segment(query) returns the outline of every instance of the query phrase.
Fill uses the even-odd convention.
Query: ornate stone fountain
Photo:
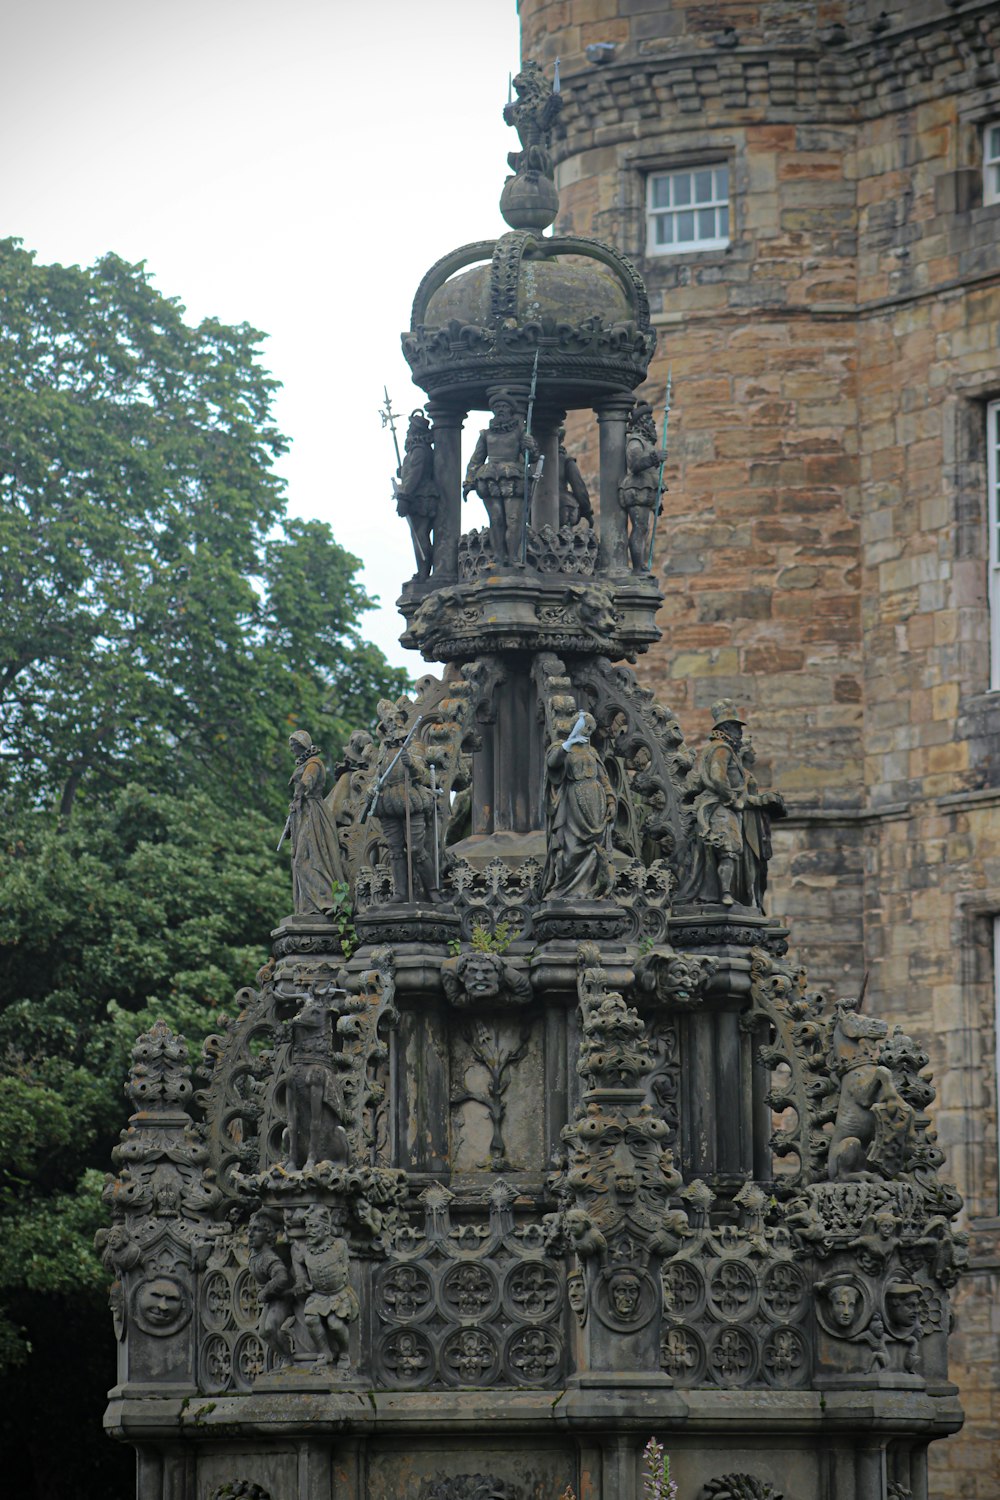
[[[655,343],[642,279],[622,254],[593,240],[542,234],[557,206],[547,145],[560,102],[529,64],[506,115],[521,137],[502,201],[511,232],[443,256],[419,286],[403,348],[428,404],[411,417],[395,493],[413,534],[417,572],[400,597],[407,642],[443,668],[353,736],[329,785],[321,752],[299,733],[289,821],[296,909],[273,934],[273,956],[192,1070],[183,1041],[160,1024],[138,1042],[129,1090],[135,1108],[105,1192],[113,1223],[98,1239],[109,1271],[120,1364],[107,1426],[138,1449],[138,1500],[557,1500],[567,1489],[590,1500],[631,1500],[642,1492],[641,1450],[652,1433],[667,1445],[681,1500],[926,1500],[926,1446],[962,1421],[947,1370],[948,1295],[963,1257],[958,1195],[940,1180],[924,1052],[850,999],[823,999],[787,955],[787,932],[764,912],[770,825],[782,799],[758,787],[741,708],[719,701],[709,742],[697,752],[626,664],[657,638],[658,585],[648,568],[664,463],[648,405],[635,399]],[[595,411],[601,447],[596,508],[561,438],[567,412]],[[458,438],[470,410],[492,413],[464,475]],[[486,525],[462,533],[463,495],[485,502]]]

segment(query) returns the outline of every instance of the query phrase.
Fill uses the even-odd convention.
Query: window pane
[[[651,203],[654,208],[669,207],[669,189],[670,185],[669,178],[661,176],[651,178]]]
[[[728,206],[724,206],[716,209],[716,234],[718,238],[724,239],[728,239],[729,231],[729,221]]]
[[[712,209],[700,209],[698,213],[698,239],[711,239],[715,237],[716,233],[715,225],[716,221],[716,211]]]
[[[988,169],[988,190],[990,195],[993,199],[1000,198],[1000,164],[993,164]]]
[[[722,166],[715,169],[714,173],[715,185],[715,195],[717,200],[724,200],[728,199],[728,166]]]
[[[987,154],[989,159],[1000,158],[1000,125],[996,126],[991,126],[988,131],[988,139]]]
[[[696,203],[707,203],[712,201],[712,170],[701,170],[694,173],[694,194]]]
[[[655,243],[660,244],[668,244],[673,243],[673,219],[670,214],[658,215],[655,221]]]
[[[675,205],[688,205],[691,201],[691,173],[676,174],[673,178],[673,201]]]
[[[690,241],[694,239],[694,213],[690,211],[685,211],[676,215],[676,237],[678,241]]]

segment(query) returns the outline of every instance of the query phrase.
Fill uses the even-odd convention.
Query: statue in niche
[[[324,995],[311,991],[290,1023],[291,1041],[285,1081],[288,1121],[287,1134],[288,1170],[310,1169],[323,1160],[346,1165],[351,1157],[345,1123],[349,1113],[344,1097],[344,1086],[335,1065],[330,1000]]]
[[[628,549],[633,572],[648,572],[653,515],[659,505],[660,487],[659,471],[667,453],[658,446],[651,405],[644,401],[636,401],[627,421],[625,452],[625,473],[619,485],[619,502],[628,519]]]
[[[380,700],[378,705],[381,745],[376,763],[371,812],[379,818],[388,849],[394,889],[394,903],[401,904],[411,902],[422,894],[433,903],[440,900],[432,857],[436,813],[430,766],[423,746],[407,733],[400,713],[390,700]]]
[[[593,529],[594,523],[594,513],[588,490],[575,460],[568,452],[564,444],[565,426],[560,426],[558,433],[559,440],[558,453],[558,483],[559,527],[575,527],[581,520]]]
[[[348,1368],[349,1324],[358,1318],[360,1311],[358,1300],[349,1283],[350,1266],[347,1241],[334,1233],[329,1209],[321,1204],[310,1204],[302,1213],[303,1238],[293,1242],[292,1257],[296,1278],[294,1290],[298,1296],[305,1296],[303,1318],[317,1353],[317,1366],[337,1365],[342,1369]]]
[[[602,759],[590,742],[597,723],[589,713],[580,713],[568,738],[550,749],[546,758],[547,855],[542,878],[542,895],[562,899],[598,899],[608,894],[613,887],[613,871],[610,858],[610,840],[618,803]]]
[[[333,885],[344,881],[344,869],[335,827],[323,799],[326,771],[320,752],[306,731],[296,731],[288,740],[296,762],[290,782],[292,793],[288,816],[279,847],[287,834],[291,840],[292,855],[293,909],[297,915],[328,915],[334,910]]]
[[[500,390],[491,399],[492,421],[483,429],[468,465],[463,485],[463,498],[474,489],[483,501],[489,517],[491,546],[495,564],[503,567],[521,565],[522,536],[525,517],[524,460],[535,461],[539,453],[538,444],[526,430],[511,394]]]
[[[695,899],[762,910],[761,900],[766,887],[766,869],[770,851],[770,817],[785,815],[783,799],[775,792],[761,793],[744,760],[744,711],[728,698],[711,706],[714,724],[707,747],[703,748],[687,781],[693,795],[696,842],[690,887]]]
[[[272,1216],[262,1210],[253,1215],[249,1224],[249,1268],[258,1288],[258,1296],[261,1306],[258,1329],[261,1340],[270,1351],[276,1364],[283,1364],[291,1358],[291,1344],[284,1326],[293,1313],[292,1282],[290,1271],[276,1248],[278,1225]]]
[[[399,482],[394,486],[397,513],[408,520],[414,548],[418,579],[425,580],[430,576],[433,563],[432,533],[440,504],[440,494],[434,477],[434,456],[430,423],[421,409],[411,412],[404,447],[404,454],[399,471]]]
[[[878,1061],[878,1049],[887,1032],[886,1022],[860,1014],[864,990],[859,998],[838,1000],[828,1065],[832,1074],[840,1077],[840,1095],[828,1153],[828,1175],[831,1181],[861,1180],[877,1175],[890,1177],[904,1169],[914,1144],[914,1109],[897,1090],[891,1071]]]

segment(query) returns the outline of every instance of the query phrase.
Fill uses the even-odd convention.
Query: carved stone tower
[[[758,786],[743,708],[729,697],[714,703],[712,735],[697,752],[626,664],[657,638],[658,589],[648,567],[662,494],[666,426],[636,394],[655,346],[642,278],[618,250],[592,239],[544,234],[558,210],[549,145],[562,100],[530,63],[505,114],[520,138],[500,204],[511,231],[445,255],[419,285],[403,347],[428,409],[412,413],[394,489],[418,565],[400,600],[408,643],[445,668],[352,737],[329,790],[321,751],[298,732],[289,816],[295,910],[274,933],[273,958],[203,1055],[194,1087],[183,1041],[160,1026],[138,1042],[130,1091],[136,1107],[106,1191],[114,1222],[101,1236],[122,1356],[107,1424],[139,1450],[138,1500],[558,1500],[631,1500],[643,1492],[643,1447],[652,1434],[667,1446],[680,1500],[926,1500],[926,1445],[962,1421],[946,1371],[947,1302],[964,1246],[949,1224],[961,1201],[939,1178],[924,1053],[850,999],[823,1000],[786,956],[788,932],[764,913],[771,826],[783,800]],[[561,436],[568,412],[597,423],[600,492],[592,499]],[[492,413],[463,477],[458,437],[469,411]],[[463,495],[484,503],[486,525],[462,533]]]

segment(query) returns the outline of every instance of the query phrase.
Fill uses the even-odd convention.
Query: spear
[[[379,409],[383,430],[386,426],[390,427],[397,461],[397,475],[401,477],[402,464],[395,424],[395,419],[398,413],[393,412],[387,386],[384,386],[385,407]],[[411,518],[408,513],[404,515],[408,525],[415,550],[421,563],[426,561],[426,555],[421,545]],[[399,495],[396,479],[392,479],[393,492],[398,504]]]
[[[653,515],[653,521],[647,565],[647,572],[652,570],[653,555],[663,484],[664,469],[667,452],[667,436],[671,394],[672,373],[669,368],[665,394],[665,404],[661,450],[663,456],[660,461],[656,502]]]
[[[524,455],[524,506],[522,522],[521,551],[521,560],[522,566],[526,561],[528,514],[530,506],[532,489],[530,477],[530,455],[526,444]],[[540,345],[537,345],[535,354],[527,410],[525,429],[525,439],[530,438],[537,381]]]

